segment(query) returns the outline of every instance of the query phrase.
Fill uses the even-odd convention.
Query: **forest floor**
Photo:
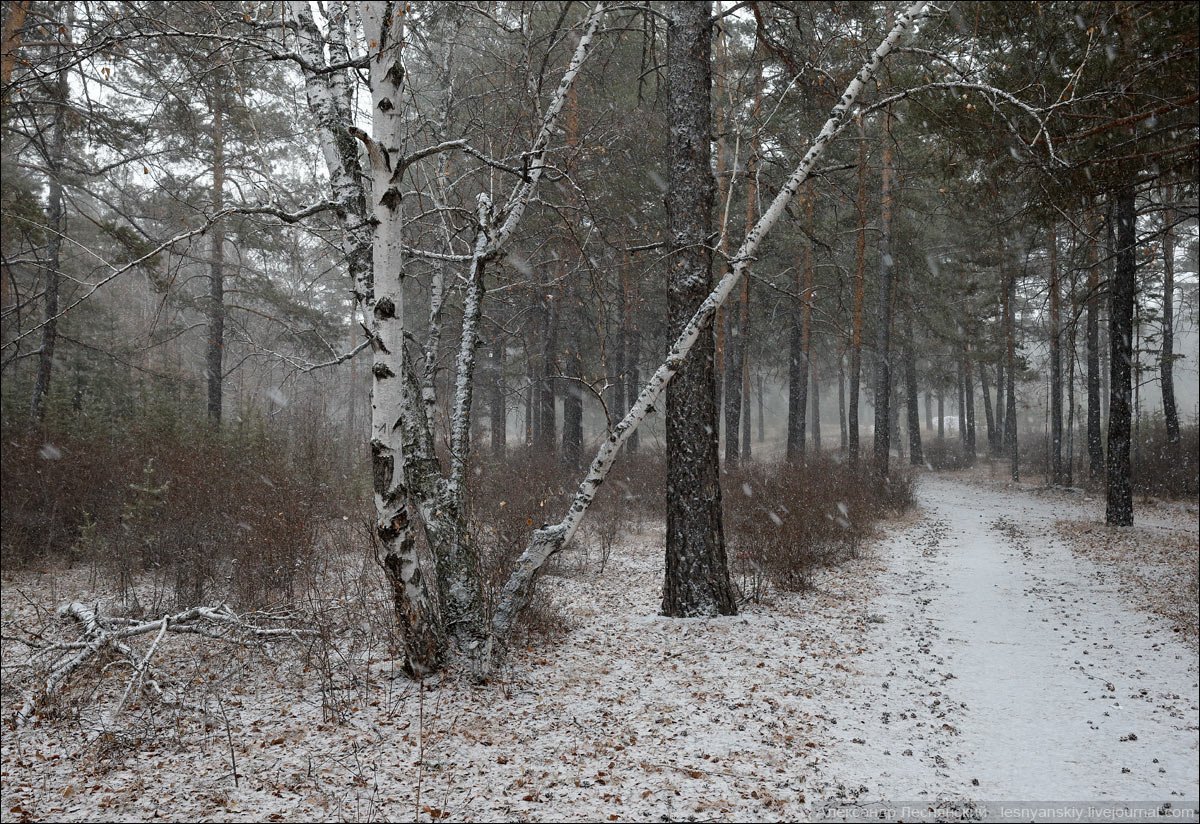
[[[676,620],[660,617],[662,526],[642,524],[614,549],[602,574],[594,558],[570,557],[544,582],[562,626],[552,639],[518,651],[503,679],[481,688],[448,679],[419,688],[393,672],[384,641],[362,643],[381,613],[369,563],[328,596],[342,600],[340,634],[319,651],[243,649],[188,636],[173,639],[154,659],[192,698],[192,709],[170,710],[145,699],[114,720],[107,715],[128,680],[127,672],[85,679],[60,701],[59,714],[16,731],[7,724],[20,702],[18,656],[5,641],[4,736],[0,747],[3,820],[802,820],[874,818],[883,805],[901,820],[1037,818],[1014,807],[1096,806],[1095,819],[1195,820],[1200,699],[1195,636],[1196,506],[1140,506],[1133,531],[1102,528],[1102,504],[1080,494],[1004,484],[981,471],[919,478],[919,512],[895,522],[863,557],[817,575],[815,590],[802,594],[772,592],[730,619]],[[36,605],[96,595],[97,584],[85,569],[4,573],[4,621],[35,621]]]

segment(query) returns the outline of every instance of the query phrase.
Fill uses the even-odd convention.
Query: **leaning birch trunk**
[[[512,631],[516,618],[532,597],[537,574],[546,561],[558,553],[574,534],[623,445],[652,410],[700,335],[706,331],[716,311],[734,290],[765,235],[773,228],[832,140],[845,126],[849,112],[861,92],[913,22],[929,5],[918,1],[901,13],[891,31],[848,86],[808,151],[763,215],[749,232],[731,261],[733,265],[697,310],[678,336],[665,359],[642,390],[630,410],[600,447],[566,514],[560,522],[535,530],[504,587],[492,620],[488,662],[494,665]]]

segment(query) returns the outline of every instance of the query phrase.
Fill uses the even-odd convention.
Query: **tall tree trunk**
[[[820,394],[820,376],[817,362],[813,360],[810,364],[810,372],[811,388],[810,392],[811,402],[811,422],[812,438],[814,454],[819,456],[822,448],[821,439]]]
[[[526,447],[533,447],[538,441],[538,428],[540,424],[540,416],[536,413],[537,399],[537,380],[536,359],[527,341],[524,345],[525,352],[526,374],[525,408],[525,434],[524,443]]]
[[[1131,443],[1132,347],[1133,322],[1136,297],[1136,212],[1134,187],[1130,184],[1122,187],[1115,194],[1116,242],[1116,260],[1113,283],[1110,289],[1110,353],[1111,387],[1107,458],[1107,499],[1106,520],[1108,524],[1126,526],[1133,524],[1133,511],[1130,454]]]
[[[845,359],[844,354],[838,357],[838,412],[840,436],[839,447],[841,454],[846,454],[848,447],[848,432],[846,414],[846,398]]]
[[[363,4],[362,13],[365,36],[374,46],[370,69],[374,116],[368,154],[371,158],[373,216],[377,223],[373,248],[374,284],[365,307],[373,331],[372,460],[376,508],[376,534],[382,546],[384,566],[393,590],[393,599],[409,672],[418,677],[436,670],[441,666],[445,636],[440,615],[427,577],[433,564],[417,543],[409,510],[408,476],[404,416],[426,422],[415,380],[408,386],[411,368],[405,343],[401,195],[392,180],[390,164],[384,163],[381,147],[394,152],[405,144],[402,55],[403,31],[398,10],[384,4]]]
[[[52,88],[53,114],[49,138],[44,148],[48,174],[47,223],[48,227],[46,275],[44,293],[44,319],[30,408],[32,421],[38,425],[44,420],[46,405],[54,370],[54,355],[57,341],[62,243],[66,228],[66,216],[62,181],[63,165],[66,154],[66,118],[69,97],[68,46],[74,19],[74,3],[68,3],[66,24],[57,32],[56,77]],[[10,10],[10,16],[24,15],[25,8],[17,7]],[[5,32],[5,46],[9,47],[9,33]]]
[[[579,330],[582,322],[577,318],[569,324],[568,339],[568,351],[566,361],[566,374],[574,380],[567,381],[563,393],[563,416],[561,460],[564,465],[575,468],[580,467],[583,457],[583,393],[581,381],[583,369],[580,351]]]
[[[913,322],[912,279],[910,272],[905,279],[908,295],[905,303],[904,328],[904,346],[903,355],[905,370],[906,416],[909,445],[909,458],[911,465],[920,466],[924,464],[920,425],[920,410]]]
[[[627,342],[629,329],[628,314],[631,310],[628,300],[628,286],[627,282],[630,277],[630,259],[627,251],[619,273],[620,299],[616,339],[605,370],[610,382],[609,410],[611,418],[607,423],[609,429],[627,410],[625,375]]]
[[[490,380],[490,432],[492,453],[503,456],[507,448],[507,426],[506,391],[504,374],[506,347],[506,340],[502,332],[498,330],[493,337],[491,349]]]
[[[1007,439],[1006,412],[1007,408],[1005,400],[1006,386],[1005,377],[1006,347],[1002,342],[1001,349],[1001,356],[997,363],[996,394],[995,406],[996,428],[996,437],[992,453],[994,457],[1001,458]],[[1007,322],[1002,320],[1002,325]]]
[[[982,394],[982,399],[985,416],[986,432],[989,454],[994,452],[996,433],[996,428],[989,385],[987,377],[987,368],[983,361],[978,361],[977,365],[979,371]]]
[[[945,417],[944,394],[944,384],[943,379],[939,376],[936,396],[937,400],[937,436],[940,447],[944,443],[945,435]]]
[[[1167,464],[1178,471],[1181,467],[1182,452],[1180,427],[1175,395],[1173,375],[1174,345],[1174,291],[1175,274],[1174,269],[1175,241],[1174,230],[1175,212],[1173,202],[1173,186],[1167,186],[1165,191],[1164,232],[1163,243],[1164,267],[1160,370],[1162,398],[1167,435]]]
[[[1006,403],[1005,418],[1005,435],[1004,442],[1010,453],[1011,478],[1015,483],[1020,481],[1015,390],[1015,357],[1016,335],[1015,324],[1016,274],[1013,270],[1008,275],[1005,292],[1005,303],[1004,307],[1006,342],[1006,364],[1005,377],[1007,382],[1005,396]]]
[[[757,402],[758,420],[757,425],[757,439],[760,444],[765,441],[765,378],[760,370],[757,375]]]
[[[859,423],[861,366],[865,292],[867,210],[867,142],[862,118],[858,118],[859,141],[857,171],[856,209],[858,225],[856,236],[856,255],[852,320],[849,400],[848,419],[848,451],[851,464],[856,465],[859,459],[860,447]]]
[[[1063,430],[1063,396],[1061,340],[1061,287],[1058,269],[1057,254],[1058,241],[1055,222],[1051,221],[1049,228],[1049,272],[1048,276],[1049,298],[1050,378],[1050,428],[1051,476],[1053,485],[1061,485],[1063,481],[1062,452]]]
[[[629,313],[630,325],[626,339],[626,364],[625,368],[626,394],[631,406],[638,396],[641,389],[640,360],[640,332],[636,318],[636,308],[631,308]],[[625,447],[629,453],[637,453],[639,448],[639,433],[635,430],[629,434]],[[636,301],[632,304],[636,307]]]
[[[891,377],[890,368],[890,331],[892,315],[892,288],[893,272],[892,241],[893,181],[894,175],[891,136],[892,113],[889,106],[885,114],[885,128],[882,136],[883,144],[881,181],[880,260],[880,279],[877,322],[875,397],[874,465],[877,476],[885,477],[889,474]]]
[[[1077,336],[1078,326],[1077,319],[1073,319],[1070,324],[1068,351],[1067,402],[1066,447],[1066,455],[1064,481],[1067,486],[1074,486],[1075,460],[1075,446],[1076,410],[1075,383],[1077,352]],[[1073,275],[1070,287],[1072,296],[1076,291],[1077,284]]]
[[[973,364],[970,355],[969,343],[964,342],[963,355],[963,371],[966,420],[966,430],[965,453],[968,463],[973,466],[976,458],[976,415],[974,391]]]
[[[721,518],[714,343],[711,333],[698,339],[690,356],[680,367],[667,398],[666,429],[667,463],[667,530],[663,614],[676,617],[730,615],[737,611],[727,566]],[[709,244],[714,194],[711,167],[711,39],[709,27],[710,2],[671,3],[668,7],[667,66],[669,139],[668,144],[669,187],[666,198],[670,257],[668,292],[669,328],[673,336],[682,332],[710,291],[712,254]]]
[[[1097,217],[1092,235],[1088,240],[1088,262],[1086,315],[1086,361],[1087,429],[1086,438],[1089,463],[1089,479],[1096,482],[1104,473],[1105,460],[1101,421],[1101,396],[1099,323],[1100,301],[1100,265],[1098,251],[1098,235],[1101,229],[1100,221]]]
[[[713,86],[714,131],[717,148],[716,164],[717,202],[720,218],[718,248],[721,261],[727,261],[730,241],[730,194],[735,174],[736,157],[731,165],[728,134],[729,109],[734,105],[727,92],[727,79],[729,73],[727,37],[724,26],[717,25],[713,27],[716,73]],[[715,348],[715,363],[717,367],[717,401],[719,409],[724,409],[728,418],[725,373],[732,369],[731,352],[727,348],[730,343],[730,333],[735,314],[730,307],[722,306],[717,309],[714,322]],[[730,461],[728,438],[726,433],[726,460]]]
[[[554,287],[551,283],[545,283],[540,290],[541,316],[543,323],[541,341],[544,347],[539,360],[541,367],[538,383],[535,410],[536,421],[535,428],[536,447],[545,454],[553,454],[557,446],[556,405],[555,377],[558,373],[558,360],[559,302],[551,292]]]
[[[957,395],[956,409],[957,419],[957,428],[961,447],[965,450],[966,444],[965,407],[965,391],[962,358],[958,357],[955,363],[955,376]]]
[[[1100,379],[1101,383],[1100,402],[1102,421],[1102,430],[1107,432],[1110,416],[1111,382],[1111,365],[1110,361],[1111,341],[1111,318],[1106,317],[1100,324],[1100,343],[1098,348],[1100,356]],[[1105,233],[1106,237],[1106,253],[1105,258],[1108,262],[1108,294],[1101,304],[1101,312],[1108,312],[1111,307],[1111,288],[1116,279],[1115,269],[1117,257],[1115,233],[1116,222],[1113,203],[1111,196],[1106,203]]]
[[[923,465],[924,461],[920,425],[920,406],[916,370],[916,360],[911,339],[906,342],[905,361],[906,374],[905,372],[907,412],[906,410],[908,434],[910,463],[915,466]],[[911,335],[911,325],[909,331]]]
[[[810,330],[815,272],[813,244],[811,238],[804,238],[803,262],[797,273],[796,284],[801,303],[796,308],[796,321],[791,329],[789,367],[789,388],[786,457],[787,462],[803,462],[806,446],[806,435],[808,410]],[[804,192],[803,197],[808,229],[812,232],[812,192]]]
[[[740,458],[740,426],[742,402],[742,384],[740,372],[741,362],[740,354],[741,344],[741,333],[739,305],[735,304],[725,312],[724,339],[724,377],[721,383],[721,396],[724,412],[725,458],[728,465],[736,467]]]
[[[210,232],[210,255],[209,294],[206,308],[207,324],[206,372],[207,394],[207,414],[210,423],[217,427],[221,424],[223,405],[223,370],[225,309],[224,300],[224,251],[225,239],[224,220],[217,220]],[[213,183],[211,197],[211,207],[214,214],[220,211],[224,204],[225,166],[224,139],[224,80],[219,69],[212,104],[212,165]]]
[[[750,458],[751,442],[749,422],[750,404],[748,364],[750,309],[750,270],[741,281],[740,299],[735,318],[734,306],[730,308],[728,330],[733,333],[726,336],[725,375],[723,391],[725,415],[725,459],[731,465],[736,465],[740,457]],[[757,214],[757,172],[758,162],[757,131],[753,131],[750,140],[746,172],[746,230],[754,225]],[[760,58],[761,44],[755,44],[756,70],[751,121],[752,125],[756,123],[761,111],[762,95],[762,62]],[[722,232],[722,241],[727,243],[728,232]]]

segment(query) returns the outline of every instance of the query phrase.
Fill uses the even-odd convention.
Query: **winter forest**
[[[1196,821],[1199,804],[1200,363],[1200,17],[1196,3],[1071,0],[1036,2],[653,2],[5,0],[2,7],[0,642],[0,808],[5,821],[750,821],[833,820]]]

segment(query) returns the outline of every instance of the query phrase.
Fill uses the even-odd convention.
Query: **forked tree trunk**
[[[662,610],[666,616],[684,617],[736,614],[736,602],[728,573],[722,527],[716,406],[715,345],[711,335],[703,335],[679,370],[667,399],[666,420],[667,481],[666,567]],[[668,273],[668,325],[673,335],[681,334],[711,290],[712,252],[706,241],[711,231],[714,192],[710,163],[711,103],[711,37],[708,21],[711,5],[707,0],[668,5],[667,51],[668,121],[671,125],[668,147],[669,186],[666,198],[669,246]]]

